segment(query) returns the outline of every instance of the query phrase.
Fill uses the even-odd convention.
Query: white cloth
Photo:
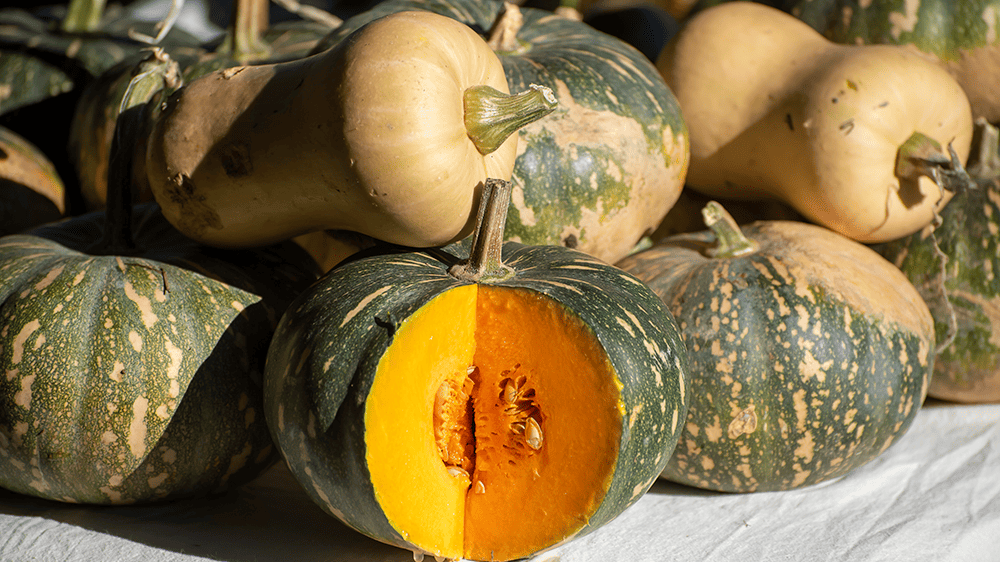
[[[635,505],[602,529],[535,557],[538,562],[821,562],[924,562],[1000,562],[1000,405],[964,406],[931,401],[922,408],[908,432],[878,458],[841,479],[801,490],[747,494],[711,493],[660,481]],[[412,553],[383,545],[350,530],[312,504],[282,464],[236,492],[203,499],[150,506],[97,508],[59,504],[0,491],[0,562],[410,562]]]

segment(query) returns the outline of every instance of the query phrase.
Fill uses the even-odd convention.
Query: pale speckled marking
[[[614,318],[620,326],[628,332],[630,336],[634,338],[636,335],[632,329],[632,325],[624,319],[619,317]]]
[[[143,345],[143,341],[141,336],[133,330],[128,333],[128,339],[133,348],[137,353],[141,353]]]
[[[246,443],[243,449],[237,454],[231,457],[229,465],[225,474],[222,478],[224,483],[226,480],[245,466],[253,450],[251,443]]]
[[[385,286],[371,293],[359,302],[357,306],[346,314],[339,327],[343,327],[351,320],[372,301],[392,288],[389,286]]]
[[[170,381],[169,390],[170,396],[174,398],[178,397],[180,392],[178,379],[183,358],[183,350],[174,345],[168,338],[165,338],[165,348],[170,361],[167,368],[167,376]]]
[[[133,403],[132,408],[133,416],[129,426],[128,437],[128,444],[132,455],[138,459],[143,457],[146,452],[146,446],[145,442],[147,430],[145,419],[145,415],[149,405],[148,399],[143,396],[139,396]]]
[[[108,376],[112,380],[119,383],[123,381],[122,375],[124,372],[124,364],[120,362],[116,361],[113,365],[111,371]]]
[[[151,477],[147,479],[147,483],[150,489],[155,489],[161,486],[169,477],[169,473],[165,472],[158,475]]]
[[[41,326],[40,321],[36,319],[25,324],[13,341],[13,345],[11,363],[15,365],[19,364],[22,360],[26,342],[34,332],[38,330]]]
[[[892,26],[890,32],[894,39],[898,41],[903,32],[913,32],[918,22],[919,17],[918,12],[920,5],[920,0],[904,0],[904,12],[889,12],[888,17],[889,21]]]
[[[123,285],[124,290],[126,297],[136,305],[139,310],[142,321],[147,330],[151,329],[154,324],[158,321],[158,318],[152,309],[151,302],[149,298],[139,294],[134,288],[130,281],[126,280]]]
[[[41,292],[49,286],[61,275],[65,268],[65,266],[61,266],[52,270],[42,279],[34,285],[33,290],[39,292]]]
[[[15,404],[29,410],[32,395],[31,387],[37,376],[33,374],[23,377],[21,380],[21,388],[14,396]]]

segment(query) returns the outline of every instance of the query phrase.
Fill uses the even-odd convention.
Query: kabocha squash
[[[337,44],[352,30],[386,14],[406,10],[424,10],[447,15],[481,32],[502,62],[511,91],[520,91],[535,83],[552,87],[560,104],[551,114],[519,129],[520,142],[511,180],[514,184],[513,205],[506,224],[507,239],[531,245],[551,244],[575,248],[610,263],[626,255],[640,238],[654,229],[678,198],[688,169],[688,132],[676,100],[649,59],[632,46],[584,23],[542,10],[491,0],[383,0],[367,11],[346,20],[318,49]]]
[[[989,164],[989,176],[980,177],[974,186],[956,194],[942,211],[939,224],[931,225],[912,235],[877,246],[877,251],[900,268],[917,288],[932,312],[939,346],[928,394],[936,398],[965,403],[1000,402],[1000,309],[997,305],[1000,294],[1000,282],[994,273],[1000,269],[1000,227],[1000,166],[998,161],[996,128],[984,123],[984,137],[992,141],[983,143],[984,150],[976,162]]]
[[[662,298],[678,323],[688,351],[691,404],[680,440],[662,475],[667,479],[704,489],[732,492],[787,490],[837,478],[877,457],[909,428],[924,400],[934,360],[935,333],[927,305],[901,272],[871,249],[824,228],[798,221],[758,221],[739,229],[725,211],[713,201],[704,209],[712,230],[672,236],[621,261],[618,266],[638,277]]]
[[[265,377],[266,416],[290,470],[317,504],[359,532],[402,548],[452,559],[507,560],[527,556],[602,526],[636,501],[656,479],[675,444],[687,406],[685,351],[672,319],[655,295],[631,276],[584,253],[556,246],[525,246],[509,241],[501,246],[511,183],[490,180],[484,192],[484,208],[469,260],[464,262],[445,250],[385,252],[352,259],[334,269],[295,301],[281,319],[268,355]]]
[[[454,20],[427,12],[408,12],[385,17],[357,31],[336,48],[295,62],[230,68],[190,82],[172,96],[150,140],[146,169],[153,193],[168,219],[189,237],[215,246],[249,247],[323,229],[350,230],[393,243],[419,248],[453,242],[471,232],[474,221],[473,205],[486,177],[509,178],[514,164],[518,127],[551,111],[555,103],[551,91],[539,86],[510,97],[500,62],[479,35]]]
[[[20,232],[47,222],[59,219],[66,212],[66,189],[52,162],[35,146],[19,135],[0,125],[0,236]]]
[[[0,471],[0,487],[52,500],[96,504],[123,504],[206,494],[239,485],[260,473],[279,459],[262,412],[262,370],[268,343],[285,304],[317,276],[311,260],[295,245],[229,253],[199,247],[173,229],[152,204],[131,208],[127,179],[128,162],[113,166],[108,212],[81,216],[23,234],[0,238],[0,373]],[[113,155],[123,155],[138,126],[138,109],[145,95],[159,89],[156,67],[137,79],[129,108],[121,117]]]
[[[968,156],[973,127],[969,103],[959,84],[942,69],[906,48],[882,45],[850,46],[834,44],[788,13],[753,2],[729,2],[695,14],[657,60],[657,66],[679,101],[691,134],[691,162],[686,185],[715,198],[775,198],[788,204],[807,218],[860,242],[882,242],[908,235],[929,224],[956,188],[951,182]]]

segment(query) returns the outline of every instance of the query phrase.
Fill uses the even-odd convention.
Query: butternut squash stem
[[[709,201],[702,210],[703,221],[715,234],[717,241],[717,245],[709,251],[709,256],[715,258],[729,258],[756,252],[759,246],[755,241],[746,238],[736,221],[721,204],[715,201]]]
[[[67,14],[60,24],[61,30],[66,33],[83,33],[96,31],[101,23],[106,3],[106,0],[71,0],[67,8]]]
[[[119,107],[110,152],[108,176],[108,189],[104,229],[101,240],[90,249],[90,253],[109,255],[129,255],[137,251],[132,229],[133,189],[132,185],[133,149],[144,123],[148,104],[157,102],[157,95],[166,88],[175,86],[179,76],[177,64],[160,48],[155,48],[133,71],[132,76]]]
[[[963,166],[953,147],[949,144],[947,154],[937,141],[920,132],[914,132],[898,149],[895,171],[897,178],[916,181],[921,175],[929,178],[940,188],[956,194],[975,187],[975,183]]]
[[[486,155],[498,149],[510,135],[525,126],[551,113],[558,105],[555,95],[549,87],[532,84],[529,89],[517,94],[506,94],[489,86],[483,85],[470,87],[464,93],[465,124],[468,135],[481,154]]]
[[[471,282],[486,282],[503,280],[514,276],[514,270],[502,263],[502,250],[507,213],[511,198],[512,185],[510,181],[492,178],[487,178],[481,195],[476,227],[469,257],[466,261],[450,267],[449,273],[459,279]]]

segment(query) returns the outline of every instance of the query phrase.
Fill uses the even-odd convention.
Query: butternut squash
[[[356,31],[334,49],[295,61],[220,70],[188,83],[170,98],[149,141],[147,172],[152,191],[170,223],[198,242],[223,247],[257,246],[320,230],[348,230],[405,246],[428,247],[455,241],[471,233],[475,221],[473,207],[485,178],[509,179],[514,166],[518,127],[551,111],[556,103],[550,90],[540,86],[510,97],[502,64],[484,40],[469,27],[450,18],[427,12],[405,12],[381,18]]]
[[[775,199],[787,203],[807,219],[861,242],[874,243],[906,236],[931,223],[939,210],[968,178],[962,167],[969,152],[973,127],[970,105],[961,87],[947,72],[907,48],[887,45],[853,46],[834,44],[797,18],[772,7],[750,2],[731,2],[698,12],[660,54],[656,64],[679,101],[690,131],[691,159],[686,185],[709,196],[744,199]]]

